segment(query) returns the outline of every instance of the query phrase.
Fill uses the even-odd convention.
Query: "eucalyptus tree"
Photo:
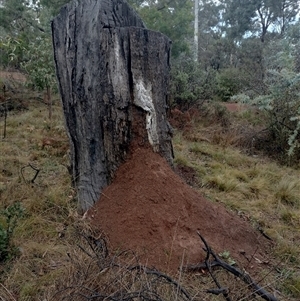
[[[276,0],[267,0],[261,1],[257,0],[256,3],[256,15],[257,17],[253,19],[254,23],[254,29],[258,28],[259,33],[261,41],[261,42],[265,42],[266,36],[268,31],[272,26],[274,27],[275,22],[276,22],[279,10],[278,9],[280,5],[280,1]]]
[[[283,33],[288,25],[295,21],[296,17],[300,10],[300,0],[221,0],[224,8],[224,12],[223,17],[228,29],[227,30],[227,34],[233,38],[242,37],[245,35],[255,35],[260,37],[261,42],[265,42],[268,32],[276,32]]]
[[[221,16],[224,28],[226,29],[226,36],[231,39],[241,39],[245,33],[252,30],[252,25],[253,25],[252,21],[255,16],[256,0],[221,0],[222,7]]]
[[[194,22],[194,61],[197,62],[198,62],[198,50],[199,46],[198,42],[199,28],[198,29],[199,25],[199,0],[195,0],[194,3],[194,17],[195,15]]]
[[[198,37],[199,44],[198,51],[199,63],[206,71],[208,68],[212,68],[218,70],[224,66],[226,59],[226,53],[228,49],[228,40],[224,38],[224,29],[220,18],[221,14],[222,6],[214,1],[212,0],[201,0],[199,8],[199,39]]]
[[[253,20],[259,24],[261,41],[264,42],[266,35],[268,31],[273,32],[277,32],[282,35],[290,24],[295,21],[296,17],[300,10],[300,0],[266,0],[262,1],[257,0],[256,7],[257,20]]]
[[[69,1],[65,0],[33,0],[29,1],[23,0],[2,0],[0,9],[1,39],[0,48],[1,62],[4,67],[13,67],[27,74],[27,84],[34,89],[44,91],[44,101],[48,104],[49,110],[49,116],[51,119],[52,111],[52,100],[51,96],[52,92],[56,87],[56,79],[55,77],[50,24],[51,19],[61,6]]]
[[[279,2],[277,8],[277,19],[275,23],[276,27],[278,27],[278,30],[282,36],[284,34],[288,27],[295,23],[295,22],[300,11],[300,1],[298,0],[280,0],[282,1],[277,1]]]
[[[193,14],[193,1],[189,0],[150,0],[146,1],[136,0],[130,0],[129,2],[138,12],[140,16],[145,23],[147,28],[158,31],[168,36],[172,41],[172,54],[173,58],[179,57],[179,55],[185,52],[189,52],[193,34],[192,22],[194,17]]]
[[[22,0],[2,0],[0,8],[0,25],[5,33],[12,35],[18,35],[27,31],[31,32],[34,30],[45,31],[39,25],[36,18],[37,18],[36,11],[34,6],[29,5],[28,1]]]
[[[0,47],[1,63],[2,65],[16,68],[20,68],[20,63],[26,59],[25,50],[30,41],[44,32],[44,28],[41,27],[37,19],[37,12],[34,6],[29,6],[26,0],[2,0],[0,8],[0,41],[1,39]]]

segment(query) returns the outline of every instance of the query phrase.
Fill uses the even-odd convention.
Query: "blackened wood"
[[[132,147],[152,147],[153,151],[158,152],[172,165],[173,156],[171,140],[171,129],[166,117],[170,62],[170,40],[165,36],[157,32],[147,30],[141,20],[125,1],[119,0],[87,0],[83,1],[75,1],[64,7],[52,23],[53,42],[57,76],[61,95],[66,123],[71,146],[71,163],[73,180],[78,192],[79,206],[82,211],[89,209],[100,197],[102,189],[112,181],[115,172]]]

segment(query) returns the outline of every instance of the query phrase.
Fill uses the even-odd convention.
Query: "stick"
[[[254,293],[255,293],[264,299],[268,301],[278,301],[278,299],[274,296],[261,287],[255,282],[253,280],[249,275],[234,267],[221,260],[209,247],[204,239],[198,231],[197,233],[204,244],[206,248],[207,256],[211,254],[214,258],[216,263],[234,275],[238,277],[254,289]]]
[[[37,168],[32,165],[33,164],[28,163],[28,165],[22,167],[21,169],[21,173],[22,177],[26,184],[27,183],[34,183],[34,182],[36,179],[40,171],[41,170]],[[28,182],[28,180],[27,182],[24,176],[23,171],[26,167],[30,167],[37,172],[35,173],[34,177]]]
[[[228,290],[223,290],[216,277],[213,275],[211,267],[209,260],[210,254],[212,254],[212,250],[211,249],[208,245],[204,238],[203,238],[199,232],[197,232],[204,244],[207,252],[205,260],[205,264],[212,278],[216,284],[219,290],[221,290],[221,292],[226,300],[228,301],[232,301],[228,294]]]
[[[138,265],[130,267],[129,266],[128,270],[137,270],[145,272],[147,274],[155,275],[159,278],[163,278],[178,288],[178,290],[182,292],[185,297],[189,300],[191,300],[191,298],[185,289],[179,284],[169,276],[160,272],[146,267],[141,265]]]

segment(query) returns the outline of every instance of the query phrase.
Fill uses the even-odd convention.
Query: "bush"
[[[189,59],[183,59],[177,61],[174,65],[172,69],[171,78],[171,90],[173,105],[178,106],[182,110],[186,110],[196,105],[197,106],[202,105],[205,100],[212,99],[215,93],[215,75],[216,71],[212,69],[204,70],[200,65]]]
[[[233,95],[237,94],[242,91],[243,87],[246,86],[242,70],[241,70],[237,68],[228,68],[221,70],[217,75],[216,79],[217,83],[217,93],[221,100],[224,101],[228,101]]]
[[[16,252],[16,248],[12,245],[11,240],[14,231],[17,225],[18,220],[22,217],[23,213],[23,208],[19,202],[14,203],[14,204],[9,206],[5,209],[0,211],[0,262],[8,259],[14,256]]]
[[[25,43],[21,39],[13,38],[8,36],[6,37],[0,37],[0,63],[2,68],[15,69],[20,69],[21,63],[25,58]]]
[[[258,106],[261,110],[265,110],[267,118],[267,133],[265,147],[269,148],[268,152],[287,163],[297,162],[300,158],[300,75],[296,70],[296,57],[293,50],[297,45],[291,46],[285,41],[278,41],[270,44],[266,51],[265,57],[266,71],[264,79],[264,83],[266,87],[266,92],[252,100],[247,99],[249,102]],[[241,99],[245,102],[247,97],[236,96],[234,99]],[[273,47],[277,52],[272,52]]]

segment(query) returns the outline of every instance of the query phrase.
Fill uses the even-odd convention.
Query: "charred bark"
[[[86,211],[99,199],[102,189],[112,181],[115,172],[119,166],[125,159],[132,146],[145,147],[152,147],[154,152],[159,152],[171,165],[173,157],[171,138],[171,130],[166,117],[170,62],[170,40],[165,36],[157,32],[147,30],[141,20],[124,0],[87,0],[85,1],[75,1],[64,7],[52,23],[53,42],[57,76],[71,148],[71,160],[73,180],[78,192],[79,206],[82,211]]]

